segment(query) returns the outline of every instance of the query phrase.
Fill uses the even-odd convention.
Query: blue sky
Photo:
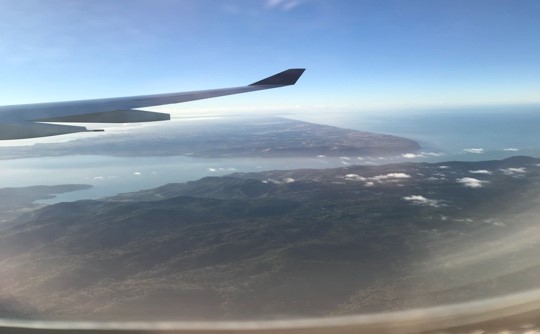
[[[426,106],[540,102],[540,0],[374,0],[370,1],[268,0],[145,0],[24,0],[0,0],[0,105],[159,93],[243,85],[290,67],[306,67],[307,71],[297,87],[182,104],[184,109],[211,108],[262,108],[273,109],[302,108],[308,110],[391,108]]]

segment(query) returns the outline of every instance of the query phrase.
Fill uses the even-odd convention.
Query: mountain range
[[[540,230],[537,222],[539,202],[540,158],[514,157],[499,161],[427,163],[407,163],[377,166],[352,166],[330,169],[311,169],[234,174],[156,188],[101,199],[60,203],[29,211],[0,226],[0,310],[9,316],[62,319],[173,319],[177,320],[224,319],[268,319],[288,317],[337,315],[404,309],[477,299],[538,287]]]

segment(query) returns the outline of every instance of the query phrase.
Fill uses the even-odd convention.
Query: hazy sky
[[[384,0],[362,1],[277,0],[79,0],[0,0],[0,104],[11,104],[171,92],[244,85],[290,67],[306,67],[307,71],[296,87],[184,104],[184,108],[325,108],[361,108],[449,104],[524,102],[540,102],[540,0]]]

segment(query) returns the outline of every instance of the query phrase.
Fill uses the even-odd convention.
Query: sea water
[[[440,108],[434,109],[363,112],[320,113],[314,114],[306,113],[291,116],[296,119],[358,130],[389,134],[416,140],[422,147],[422,151],[442,153],[438,155],[427,155],[420,159],[441,161],[448,160],[468,160],[466,161],[497,159],[517,155],[525,155],[540,156],[540,105],[523,105],[509,106],[453,108]]]
[[[323,168],[343,166],[351,164],[346,157],[322,158],[232,158],[225,159],[195,158],[180,156],[150,157],[118,157],[84,155],[78,156],[43,157],[8,160],[0,160],[0,188],[7,187],[23,187],[36,185],[89,184],[93,188],[60,194],[56,198],[38,201],[45,204],[83,199],[94,199],[112,195],[157,187],[169,183],[186,182],[208,176],[221,176],[237,172],[248,172],[268,170],[310,168]]]
[[[517,155],[540,156],[540,106],[499,106],[495,107],[373,112],[308,112],[288,114],[287,117],[300,120],[358,130],[395,135],[416,140],[423,148],[417,152],[406,152],[401,155],[385,157],[326,157],[288,158],[194,158],[181,156],[151,157],[67,156],[31,158],[0,161],[0,187],[20,187],[36,185],[77,184],[91,184],[93,188],[58,195],[55,199],[41,201],[47,203],[85,199],[92,199],[156,187],[168,183],[195,180],[207,176],[220,176],[236,172],[247,172],[282,169],[343,167],[354,164],[378,164],[408,161],[419,162],[423,161],[434,162],[454,160],[473,161],[500,159]]]

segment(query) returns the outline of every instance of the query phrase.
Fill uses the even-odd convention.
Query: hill
[[[242,319],[329,315],[404,309],[494,296],[538,286],[540,229],[537,225],[540,175],[539,158],[515,157],[506,160],[478,162],[412,163],[377,166],[352,166],[338,169],[277,171],[211,177],[108,198],[55,204],[27,213],[0,229],[0,303],[7,313],[25,317],[124,319]]]

